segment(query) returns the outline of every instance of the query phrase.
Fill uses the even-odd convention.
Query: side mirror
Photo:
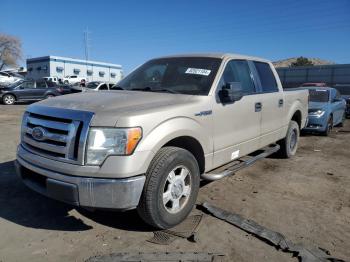
[[[230,82],[225,84],[219,92],[219,97],[222,103],[232,103],[236,101],[239,101],[243,96],[243,92],[242,87],[240,82]]]

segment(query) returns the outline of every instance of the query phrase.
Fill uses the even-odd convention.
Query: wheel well
[[[205,160],[204,153],[203,149],[201,145],[195,138],[188,136],[181,136],[183,137],[178,137],[167,142],[163,147],[169,146],[173,146],[185,149],[192,153],[195,158],[196,158],[200,171],[201,174],[204,173],[205,167]]]
[[[297,122],[297,123],[299,127],[300,130],[301,126],[301,123],[302,115],[300,111],[298,109],[294,114],[291,119],[292,120],[296,122]]]
[[[15,100],[17,100],[17,98],[15,94],[11,93],[6,93],[2,96],[4,97],[6,95],[10,95],[14,96]]]

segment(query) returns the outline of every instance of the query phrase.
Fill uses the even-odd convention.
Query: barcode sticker
[[[201,75],[208,76],[211,72],[211,70],[204,69],[194,68],[188,68],[185,73],[188,74],[192,74]]]

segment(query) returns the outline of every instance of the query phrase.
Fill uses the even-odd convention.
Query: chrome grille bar
[[[31,105],[24,114],[22,123],[21,138],[23,147],[35,154],[59,161],[83,165],[84,163],[84,155],[87,136],[88,131],[93,114],[92,112],[57,108],[48,107],[37,105]],[[41,130],[42,134],[38,139],[34,131]]]

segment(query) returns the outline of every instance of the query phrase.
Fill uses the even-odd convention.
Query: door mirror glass
[[[242,87],[240,82],[228,82],[230,83],[226,83],[219,92],[220,101],[223,103],[232,103],[236,101],[239,101],[243,96],[243,92]]]

